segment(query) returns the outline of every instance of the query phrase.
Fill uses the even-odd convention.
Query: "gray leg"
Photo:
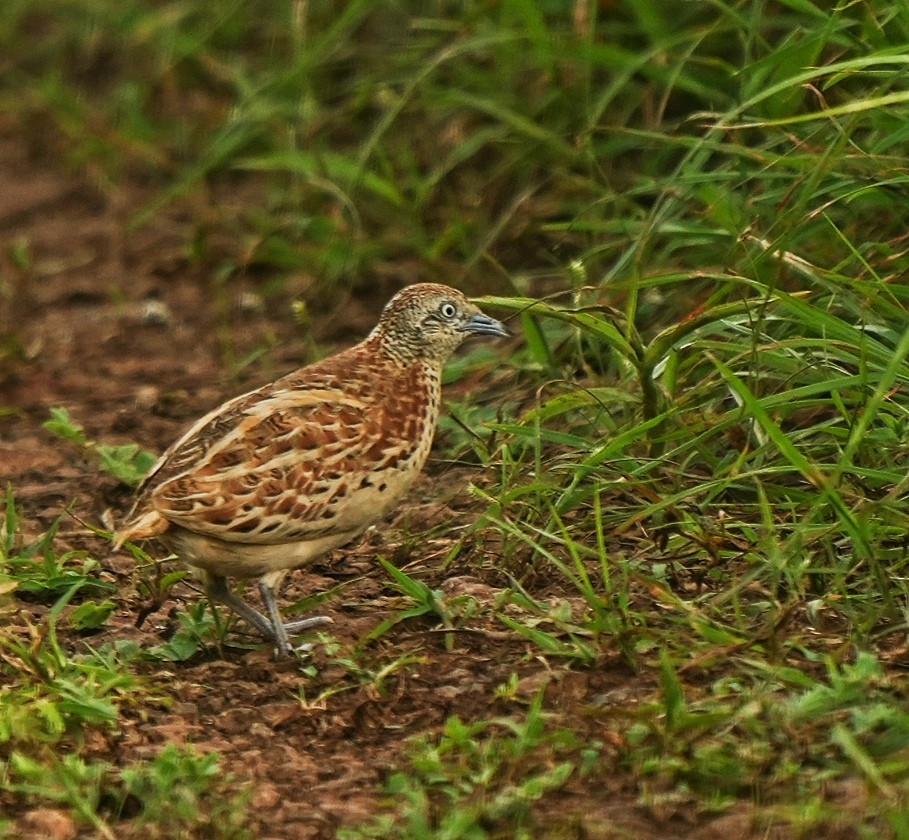
[[[259,586],[259,591],[274,630],[273,636],[279,655],[291,653],[293,649],[290,644],[285,626],[278,607],[276,594],[273,588],[261,580]]]
[[[259,585],[260,593],[268,614],[267,618],[231,591],[225,578],[209,573],[205,587],[207,595],[213,600],[227,606],[256,629],[268,640],[274,641],[279,656],[292,654],[294,650],[288,639],[288,634],[332,623],[332,619],[327,616],[313,616],[285,624],[281,616],[274,589],[262,580]]]
[[[211,599],[227,606],[249,623],[265,637],[270,640],[275,639],[276,635],[271,622],[264,616],[232,592],[228,586],[225,577],[209,574],[205,588],[207,594]]]
[[[260,594],[269,616],[274,626],[283,629],[284,642],[289,645],[287,633],[294,633],[333,623],[329,616],[312,616],[287,623],[283,622],[278,605],[275,589],[264,580],[259,583]]]

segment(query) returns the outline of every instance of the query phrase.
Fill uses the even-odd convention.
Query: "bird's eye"
[[[439,312],[442,317],[446,319],[453,319],[457,313],[456,306],[452,303],[448,302],[443,302],[439,308]]]

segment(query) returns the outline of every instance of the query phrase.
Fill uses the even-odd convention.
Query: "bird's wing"
[[[167,477],[188,468],[205,455],[208,447],[230,429],[231,425],[235,422],[237,413],[234,409],[239,405],[244,405],[256,398],[259,390],[243,394],[223,404],[202,417],[195,423],[158,458],[136,489],[138,505],[152,487]]]
[[[235,542],[275,544],[339,533],[350,528],[350,510],[342,518],[337,515],[346,497],[369,484],[371,474],[392,468],[411,455],[423,436],[414,426],[414,406],[403,398],[372,400],[331,378],[294,391],[272,386],[241,396],[201,420],[166,453],[152,476],[153,485],[148,492],[152,507],[167,520],[195,532]]]

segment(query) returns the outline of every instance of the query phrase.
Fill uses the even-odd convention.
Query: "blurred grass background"
[[[899,3],[815,5],[807,1],[727,3],[544,2],[247,2],[206,6],[193,2],[9,0],[0,23],[4,111],[21,125],[35,150],[92,173],[101,189],[137,179],[155,186],[155,197],[133,222],[140,224],[167,203],[204,195],[213,184],[256,183],[266,194],[239,218],[217,220],[239,235],[235,252],[217,255],[240,268],[314,272],[327,282],[363,278],[384,262],[414,259],[445,275],[490,277],[502,289],[544,277],[555,290],[579,284],[573,261],[582,262],[586,281],[611,288],[618,298],[647,274],[672,268],[732,271],[765,280],[785,270],[774,254],[789,248],[857,280],[869,272],[861,259],[877,242],[887,249],[881,280],[899,276],[905,220],[901,213],[903,120],[906,14]],[[682,304],[711,299],[713,281],[692,281]],[[666,297],[654,291],[646,319],[660,324]],[[873,220],[874,238],[859,234],[857,226]]]

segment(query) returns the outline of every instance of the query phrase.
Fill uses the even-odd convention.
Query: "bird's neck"
[[[423,347],[416,346],[399,335],[389,335],[375,329],[362,344],[372,354],[379,356],[396,367],[406,369],[415,366],[420,366],[428,370],[435,370],[439,378],[444,364],[426,356]]]

